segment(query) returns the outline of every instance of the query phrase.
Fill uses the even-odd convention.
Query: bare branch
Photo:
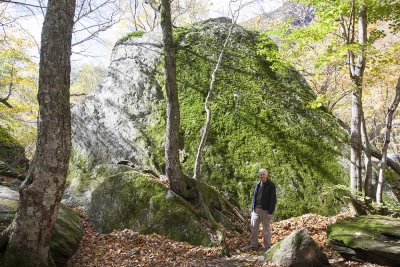
[[[7,3],[15,4],[20,6],[31,7],[38,8],[42,8],[41,6],[37,5],[30,4],[22,2],[7,0],[0,0],[0,2]]]

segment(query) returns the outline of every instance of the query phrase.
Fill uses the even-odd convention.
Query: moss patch
[[[186,241],[192,244],[208,246],[212,243],[203,229],[198,216],[191,206],[184,200],[171,191],[167,191],[164,186],[152,178],[138,172],[132,171],[117,174],[106,178],[93,192],[88,211],[88,217],[98,231],[106,233],[110,232],[116,229],[121,229],[128,228],[144,234],[156,233],[164,235],[172,239],[180,241]]]
[[[328,227],[328,238],[331,240],[338,240],[342,241],[344,245],[355,247],[364,247],[364,244],[359,242],[360,241],[364,242],[365,237],[376,240],[375,239],[379,238],[383,239],[392,237],[395,238],[400,239],[400,219],[385,216],[375,215],[369,215],[367,216],[361,216],[353,218],[348,218],[340,221]]]
[[[280,249],[281,242],[277,242],[279,243],[274,244],[268,251],[264,253],[264,256],[267,261],[271,262],[274,254],[275,254],[276,251]]]
[[[58,216],[56,222],[55,228],[50,244],[50,249],[54,260],[57,266],[63,266],[67,261],[75,252],[78,249],[80,241],[82,237],[83,233],[82,229],[80,225],[80,219],[77,213],[65,206],[61,204]]]
[[[123,42],[132,38],[136,38],[141,37],[145,34],[145,31],[139,30],[135,31],[133,31],[129,33],[128,33],[119,39],[116,44],[118,44]]]
[[[328,227],[328,243],[333,247],[340,251],[343,256],[347,258],[356,258],[384,265],[397,266],[400,264],[400,219],[385,216],[373,215],[366,216],[361,216],[354,218],[348,218],[340,221]]]

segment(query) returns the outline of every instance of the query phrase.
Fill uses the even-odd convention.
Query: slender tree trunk
[[[75,4],[75,0],[65,0],[61,1],[49,0],[42,32],[39,77],[39,90],[38,94],[39,108],[38,135],[35,154],[31,163],[28,176],[20,188],[20,196],[19,205],[14,219],[9,229],[10,235],[8,245],[2,259],[2,266],[42,266],[55,265],[49,253],[49,245],[59,208],[67,173],[71,143],[70,106],[69,97],[71,41]]]
[[[363,84],[363,76],[366,62],[365,51],[364,47],[367,42],[367,14],[365,5],[362,3],[359,7],[358,18],[358,33],[359,35],[358,42],[361,46],[361,52],[357,58],[357,63],[355,63],[355,56],[353,51],[349,51],[349,66],[350,76],[354,85],[354,90],[352,94],[352,107],[351,130],[351,160],[350,183],[350,189],[360,191],[362,190],[361,167],[361,153],[362,149],[361,140],[361,124],[362,104],[361,100]],[[355,32],[354,28],[355,26],[355,4],[353,0],[352,14],[349,19],[353,18],[353,28],[351,36],[349,31],[347,33],[348,39],[348,43],[353,43]]]
[[[359,109],[360,101],[360,97],[359,88],[355,89],[352,95],[352,107],[351,130],[351,155],[350,186],[350,190],[356,190],[360,191],[359,182],[361,178],[361,139],[360,128],[361,124],[360,115],[360,107]]]
[[[361,115],[361,134],[362,138],[364,155],[365,159],[365,182],[364,186],[365,196],[373,198],[372,185],[372,164],[371,157],[370,146],[367,133],[365,120],[364,113],[362,110]]]
[[[384,145],[382,149],[382,157],[380,167],[376,197],[376,201],[378,204],[382,204],[382,196],[384,181],[384,173],[386,168],[387,162],[387,152],[390,141],[390,134],[391,132],[393,115],[400,101],[400,77],[399,77],[396,88],[396,93],[395,98],[391,105],[388,109],[386,117],[386,125]]]
[[[161,0],[161,24],[163,36],[165,68],[165,78],[167,101],[167,112],[165,153],[166,163],[166,174],[169,180],[170,185],[170,189],[177,193],[178,195],[185,196],[185,183],[182,177],[182,173],[180,168],[179,155],[179,139],[180,117],[180,111],[176,78],[176,48],[173,42],[172,27],[171,17],[170,0]]]
[[[228,45],[233,30],[236,24],[236,19],[234,19],[232,24],[229,30],[228,35],[225,41],[222,49],[219,55],[217,63],[213,71],[211,76],[211,80],[209,90],[205,102],[204,106],[206,113],[206,120],[204,128],[202,130],[202,136],[198,148],[194,168],[194,178],[199,179],[201,175],[202,152],[208,137],[209,132],[211,125],[211,112],[210,105],[214,91],[214,86],[216,79],[216,74],[219,69],[222,62],[223,57]]]

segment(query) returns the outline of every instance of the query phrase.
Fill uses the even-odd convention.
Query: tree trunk
[[[359,88],[356,88],[352,94],[352,107],[351,130],[351,159],[350,182],[350,190],[356,190],[360,191],[359,182],[361,178],[361,144],[360,125],[361,127],[360,120],[360,107],[359,109],[360,101],[360,97]]]
[[[362,190],[361,167],[361,152],[362,148],[361,141],[361,124],[362,104],[361,99],[363,84],[363,76],[366,63],[365,50],[365,46],[367,43],[367,16],[365,3],[359,6],[358,19],[358,30],[359,38],[358,42],[361,46],[361,52],[357,58],[357,63],[355,63],[355,56],[353,51],[349,51],[349,57],[348,55],[350,76],[354,85],[354,90],[352,94],[352,107],[351,130],[351,160],[350,183],[350,189],[360,191]],[[348,42],[352,44],[355,33],[354,27],[355,22],[353,21],[353,26],[352,37],[348,38]],[[353,0],[353,8],[350,18],[355,18],[355,13],[354,8],[355,4]],[[348,31],[348,36],[351,36]]]
[[[372,164],[371,157],[370,146],[367,133],[365,121],[364,113],[365,112],[361,111],[361,132],[365,162],[365,175],[364,188],[365,196],[372,198],[373,197],[372,182]]]
[[[214,89],[214,85],[216,80],[216,74],[219,69],[222,62],[223,56],[225,52],[233,30],[236,24],[236,20],[235,18],[229,30],[228,35],[225,41],[222,49],[219,55],[217,63],[213,71],[211,76],[211,80],[209,90],[205,102],[204,106],[206,113],[206,122],[202,132],[202,136],[198,148],[194,168],[194,178],[199,179],[201,174],[202,152],[208,137],[209,132],[211,124],[211,115],[210,102],[211,104]]]
[[[165,149],[166,170],[166,174],[169,180],[170,185],[170,189],[179,195],[185,197],[186,195],[185,183],[182,176],[179,159],[179,139],[180,117],[180,111],[176,78],[176,49],[173,41],[171,15],[170,0],[161,0],[161,24],[163,37],[165,68],[165,79],[167,102],[166,140]]]
[[[382,204],[382,196],[384,181],[384,173],[386,168],[387,162],[387,152],[390,141],[390,134],[392,126],[392,124],[393,114],[397,107],[400,101],[400,77],[399,77],[396,88],[396,93],[394,101],[388,109],[386,117],[386,125],[385,136],[384,145],[382,149],[382,156],[380,169],[379,174],[377,190],[376,195],[376,201],[378,204]]]
[[[75,0],[66,0],[62,1],[50,0],[48,4],[42,32],[39,77],[39,87],[38,98],[39,106],[38,137],[36,147],[36,151],[30,166],[28,177],[21,186],[19,205],[13,221],[8,230],[10,234],[8,244],[2,259],[2,266],[42,266],[55,265],[49,253],[49,245],[58,212],[66,178],[71,145],[70,107],[69,97],[71,41],[75,4]]]

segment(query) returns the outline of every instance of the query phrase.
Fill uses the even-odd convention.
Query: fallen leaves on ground
[[[95,231],[82,213],[80,211],[84,234],[78,250],[68,263],[69,266],[116,266],[120,267],[131,266],[277,266],[266,262],[261,255],[261,249],[257,251],[243,251],[243,247],[248,245],[249,233],[240,234],[231,232],[226,233],[227,245],[231,252],[231,257],[221,256],[221,248],[216,247],[212,248],[191,245],[185,242],[177,242],[156,234],[143,235],[128,229],[113,232],[109,234],[101,234]],[[326,246],[326,231],[328,226],[337,220],[351,215],[348,211],[333,217],[325,217],[313,214],[308,214],[272,224],[272,243],[278,242],[294,231],[306,227],[313,238],[328,257],[333,266],[377,266],[372,264],[346,261],[337,253]],[[260,231],[259,241],[261,245],[262,236]]]

